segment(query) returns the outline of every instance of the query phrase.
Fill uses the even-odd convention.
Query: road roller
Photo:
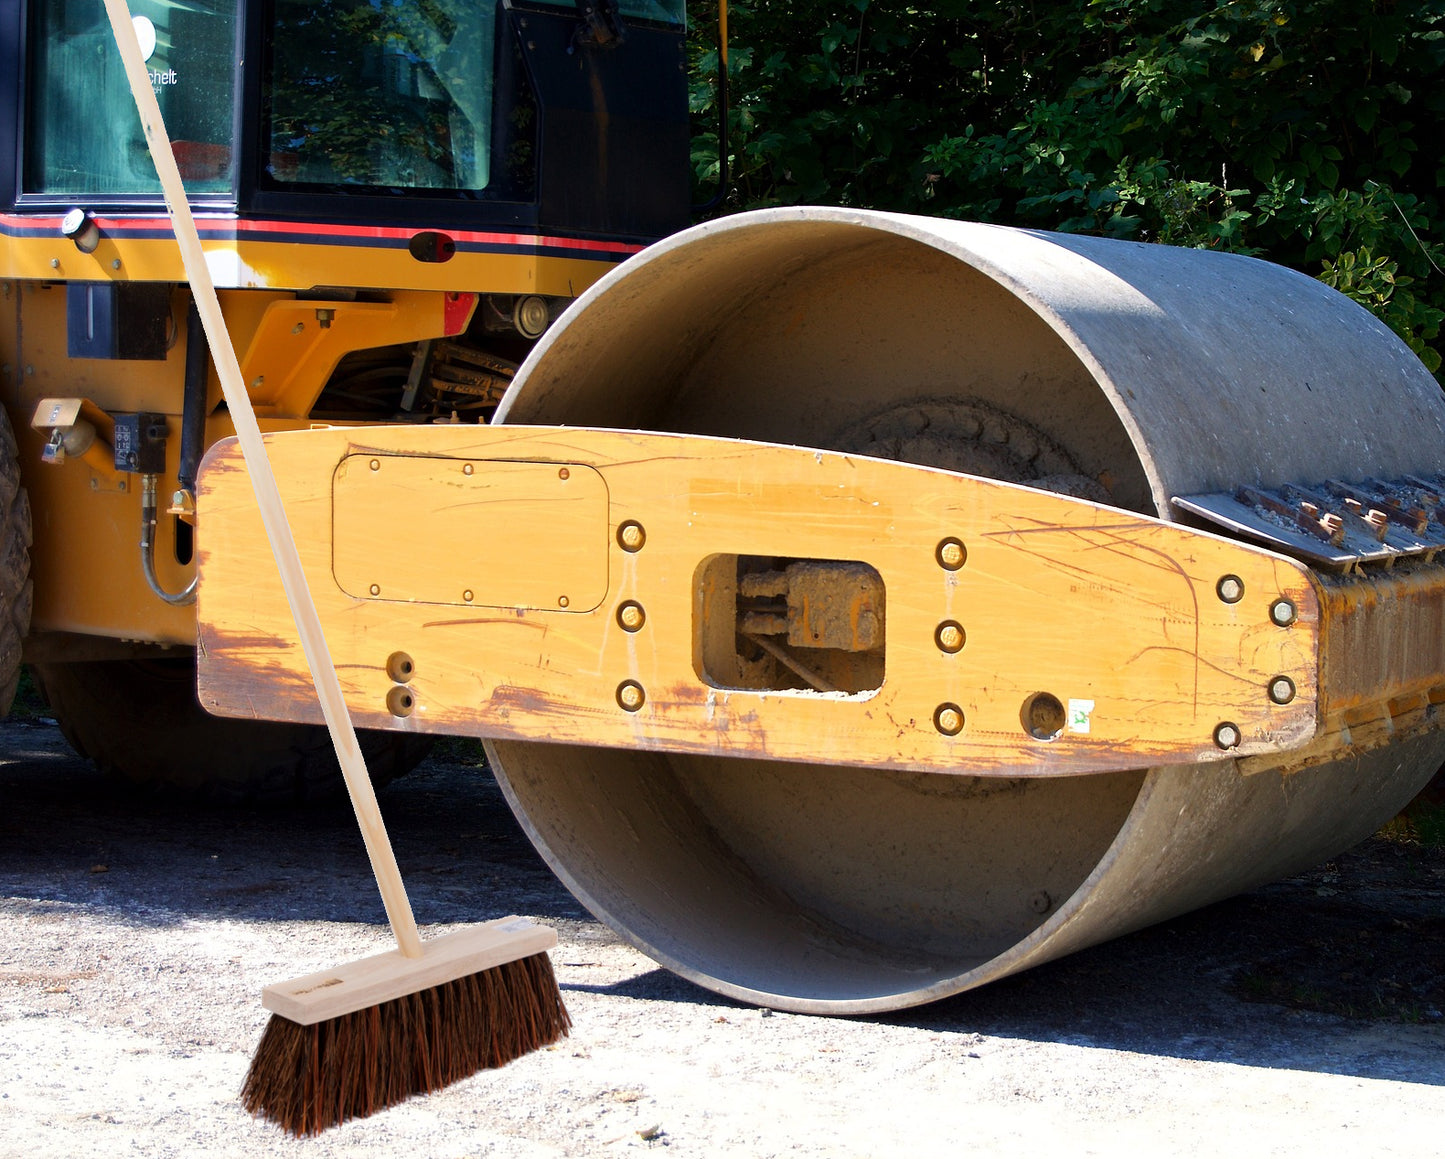
[[[270,435],[269,449],[351,713],[369,730],[476,735],[523,827],[554,871],[592,912],[665,967],[726,996],[779,1009],[836,1015],[896,1010],[958,992],[1308,867],[1366,837],[1418,792],[1445,759],[1445,560],[1445,398],[1406,345],[1361,307],[1305,275],[1239,255],[852,210],[791,207],[736,215],[682,232],[630,258],[580,297],[531,351],[488,425],[332,427]],[[312,723],[320,717],[284,599],[264,577],[270,554],[237,448],[219,441],[200,469],[199,699],[211,713]]]
[[[691,227],[685,17],[681,0],[439,0],[420,7],[391,0],[132,0],[133,23],[249,402],[267,439],[312,595],[375,781],[403,773],[438,733],[481,737],[507,798],[542,855],[585,905],[661,964],[724,995],[781,1009],[838,1014],[893,1010],[952,994],[1310,865],[1360,840],[1413,796],[1445,759],[1445,511],[1445,399],[1407,347],[1363,309],[1304,275],[1226,254],[840,209],[774,209]],[[24,654],[70,742],[103,770],[161,792],[253,801],[306,799],[334,789],[338,774],[168,214],[98,0],[0,1],[0,701],[10,702]]]

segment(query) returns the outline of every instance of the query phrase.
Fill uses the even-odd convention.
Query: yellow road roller
[[[267,438],[312,593],[375,779],[402,772],[438,733],[478,736],[523,826],[576,896],[657,961],[721,993],[775,1007],[832,1014],[897,1009],[953,993],[1306,866],[1363,838],[1428,780],[1445,755],[1437,718],[1445,690],[1445,399],[1413,354],[1367,312],[1307,277],[1242,257],[848,210],[779,208],[689,229],[684,13],[680,1],[133,0],[134,22],[249,398]],[[309,797],[337,774],[166,212],[98,0],[0,1],[0,700],[14,687],[23,647],[68,738],[102,768],[153,787],[241,799]]]
[[[660,963],[724,995],[815,1014],[877,1012],[929,1002],[1305,867],[1363,838],[1413,796],[1445,759],[1438,717],[1445,684],[1445,398],[1406,346],[1361,307],[1304,275],[1236,255],[820,207],[745,213],[674,235],[613,270],[569,308],[525,360],[489,426],[337,427],[271,436],[268,442],[317,607],[355,720],[369,729],[480,735],[510,803],[553,869],[592,911]],[[320,716],[238,450],[224,441],[208,452],[200,478],[199,690],[206,709],[225,715],[313,722]]]

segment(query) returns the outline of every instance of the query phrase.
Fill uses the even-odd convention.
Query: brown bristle
[[[483,1069],[498,1067],[567,1035],[571,1025],[547,953],[540,953],[362,1010],[305,1027],[274,1014],[264,1032],[242,1087],[243,1106],[297,1135],[314,1134],[351,1118],[364,1117],[416,1094],[436,1090]]]

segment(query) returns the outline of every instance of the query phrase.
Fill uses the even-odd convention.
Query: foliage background
[[[1265,257],[1315,275],[1370,308],[1408,341],[1433,372],[1441,370],[1445,288],[1440,192],[1445,165],[1445,3],[1414,0],[1205,0],[1068,0],[1056,3],[943,0],[914,5],[891,0],[738,0],[730,12],[730,188],[724,210],[793,203],[853,205],[1229,250]],[[710,193],[717,179],[715,23],[704,2],[693,5],[691,98],[695,124],[694,167],[700,194]]]

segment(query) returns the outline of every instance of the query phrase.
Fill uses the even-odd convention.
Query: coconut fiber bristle
[[[571,1024],[545,951],[333,1019],[304,1026],[278,1015],[271,1016],[243,1084],[241,1099],[247,1110],[270,1119],[295,1135],[311,1135],[352,1118],[364,1117],[420,1093],[434,1091],[483,1069],[496,1068],[567,1035]]]

